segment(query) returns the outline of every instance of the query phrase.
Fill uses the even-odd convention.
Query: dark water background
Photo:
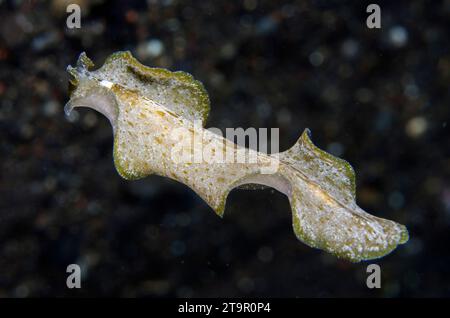
[[[366,4],[359,1],[117,1],[0,1],[0,296],[186,296],[365,297],[450,296],[450,161],[449,156],[450,72],[449,37],[450,1],[378,1],[382,10],[382,28],[378,30],[366,28]],[[211,112],[207,127],[280,127],[281,151],[291,146],[305,127],[311,128],[315,144],[351,162],[357,174],[357,203],[370,213],[406,224],[410,232],[410,241],[385,258],[376,261],[382,268],[382,289],[370,290],[365,286],[367,263],[352,264],[301,244],[292,231],[289,201],[275,190],[248,191],[236,189],[229,195],[224,220],[220,218],[188,188],[159,176],[131,182],[119,178],[112,163],[112,131],[106,119],[94,111],[82,110],[74,124],[65,119],[62,106],[68,100],[66,65],[73,64],[82,50],[99,66],[111,52],[129,49],[144,64],[189,72],[204,83],[211,97]],[[83,11],[81,30],[68,30],[65,24],[67,3],[78,3]],[[66,289],[66,265],[77,262],[83,269],[81,290]]]

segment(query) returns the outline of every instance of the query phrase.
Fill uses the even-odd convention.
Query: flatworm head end
[[[105,115],[110,121],[114,129],[116,128],[118,114],[120,110],[120,104],[111,89],[112,86],[121,87],[123,91],[134,92],[137,96],[149,99],[156,102],[180,116],[191,121],[200,120],[204,125],[209,114],[210,106],[209,97],[202,83],[194,79],[190,74],[180,71],[174,72],[164,69],[145,66],[135,59],[129,51],[121,51],[110,55],[102,66],[96,70],[92,70],[94,64],[83,51],[80,55],[75,67],[69,65],[67,70],[71,76],[69,87],[70,101],[66,104],[65,111],[68,116],[74,107],[90,107]]]
[[[89,107],[99,112],[108,118],[113,128],[114,140],[114,158],[116,167],[120,175],[127,179],[136,179],[144,176],[149,172],[141,173],[132,172],[130,158],[140,161],[139,149],[147,146],[147,144],[131,147],[137,141],[131,137],[144,134],[153,135],[147,130],[151,129],[148,118],[153,117],[146,106],[150,105],[161,110],[154,114],[166,113],[178,120],[166,122],[166,130],[170,130],[171,125],[182,121],[189,122],[199,121],[204,125],[209,113],[210,105],[208,95],[201,82],[194,79],[192,75],[180,71],[174,72],[164,69],[145,66],[135,59],[129,51],[122,51],[111,54],[100,68],[93,69],[94,63],[87,57],[85,53],[81,53],[75,66],[69,66],[67,70],[71,76],[70,83],[70,99],[65,108],[66,115],[70,114],[74,107]],[[159,133],[165,118],[159,116],[154,125]],[[145,112],[138,118],[132,118],[137,112]]]
[[[75,67],[68,65],[67,70],[71,77],[69,81],[69,92],[70,98],[69,102],[65,105],[64,109],[66,116],[69,116],[73,109],[77,107],[86,107],[91,108],[101,113],[107,117],[115,132],[117,124],[118,109],[116,101],[110,90],[109,89],[113,84],[107,81],[103,81],[96,76],[95,72],[89,71],[95,66],[91,59],[90,60],[84,52],[80,54]]]

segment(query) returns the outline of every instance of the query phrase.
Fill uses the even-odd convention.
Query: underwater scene
[[[445,298],[450,296],[450,83],[449,1],[308,1],[230,0],[208,1],[153,0],[141,1],[69,0],[34,1],[0,1],[0,298],[72,297],[269,299],[284,298]],[[270,302],[256,302],[220,307],[223,312],[270,312]],[[176,310],[211,315],[215,308],[184,302]]]

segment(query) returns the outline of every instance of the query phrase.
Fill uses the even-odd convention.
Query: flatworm
[[[195,152],[196,144],[206,145],[209,152],[222,159],[224,153],[238,154],[243,148],[203,127],[209,113],[210,107],[208,95],[202,84],[186,73],[148,67],[141,64],[128,52],[118,52],[111,55],[100,69],[92,70],[94,64],[84,53],[80,54],[76,67],[68,66],[68,71],[72,76],[70,83],[70,99],[65,108],[67,114],[75,107],[90,107],[105,115],[112,124],[114,136],[114,163],[119,174],[126,179],[138,179],[153,174],[169,177],[191,187],[218,215],[223,216],[227,195],[233,188],[247,184],[259,184],[273,187],[287,196],[291,205],[294,231],[298,239],[312,247],[322,249],[339,257],[355,262],[382,257],[409,239],[406,227],[395,222],[369,215],[355,203],[355,174],[350,164],[323,151],[311,142],[309,129],[305,130],[293,147],[286,151],[270,155],[247,148],[245,152],[246,158],[257,158],[252,162],[214,160],[180,160],[185,154]],[[270,174],[266,171],[271,167],[277,167]],[[203,136],[199,141],[195,136]]]

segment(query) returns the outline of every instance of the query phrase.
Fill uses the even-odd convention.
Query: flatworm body
[[[340,257],[355,262],[372,259],[384,256],[408,240],[408,232],[404,226],[392,221],[376,217],[365,212],[355,203],[355,177],[353,169],[348,163],[321,150],[311,142],[309,130],[305,130],[294,146],[287,151],[271,155],[243,148],[203,127],[210,109],[208,96],[202,84],[186,73],[147,67],[141,64],[128,52],[119,52],[110,56],[102,67],[92,71],[93,63],[83,52],[80,56],[76,68],[69,66],[71,93],[70,100],[64,109],[68,114],[75,107],[90,107],[102,113],[110,120],[114,135],[114,163],[119,174],[126,179],[138,179],[153,174],[165,176],[183,183],[195,191],[218,215],[223,216],[227,195],[235,187],[247,184],[260,184],[273,187],[287,196],[291,205],[294,231],[299,240],[312,247],[321,249]],[[205,146],[211,156],[197,160],[179,160]],[[225,154],[231,154],[234,159],[241,153],[246,157],[244,161],[224,161]]]

